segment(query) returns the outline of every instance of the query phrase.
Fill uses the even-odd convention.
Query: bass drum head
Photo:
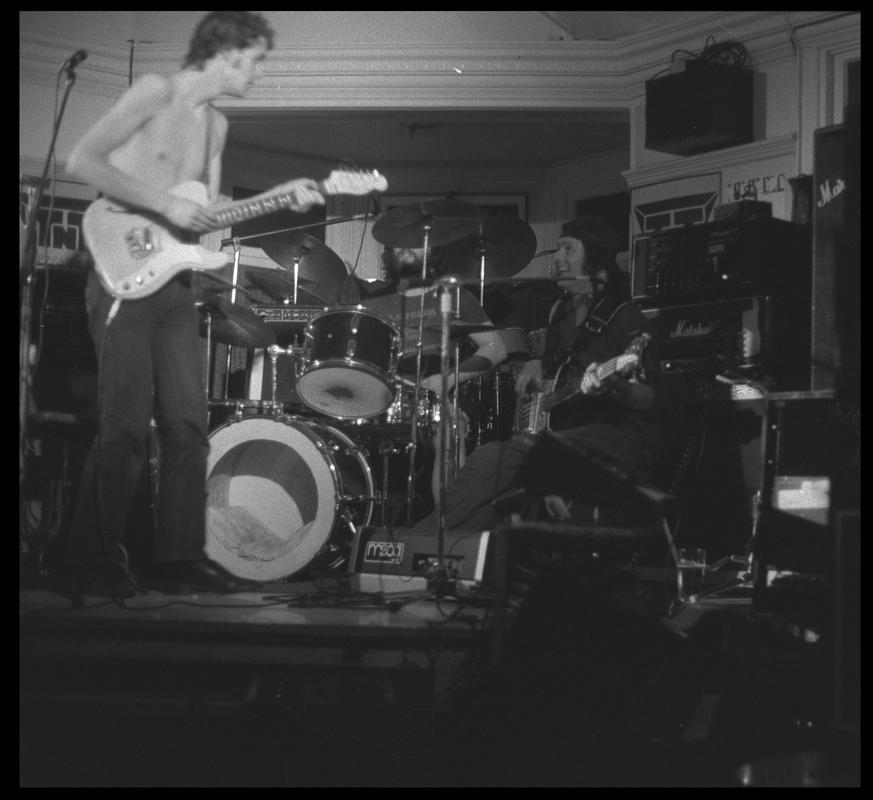
[[[358,525],[368,524],[372,512],[373,480],[365,458],[349,437],[337,430],[304,419],[254,417],[230,422],[210,433],[210,451],[207,463],[206,554],[238,577],[266,582],[285,579],[313,566],[320,557],[333,550],[332,541],[342,536],[352,537],[340,512],[349,505],[343,497],[358,497],[351,507],[353,521]]]

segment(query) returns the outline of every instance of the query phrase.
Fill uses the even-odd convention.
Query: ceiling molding
[[[460,107],[565,107],[626,106],[641,92],[644,81],[668,66],[669,55],[677,48],[701,49],[708,36],[720,34],[745,43],[760,63],[793,56],[788,26],[782,15],[771,12],[714,12],[704,17],[611,41],[570,41],[450,44],[297,45],[275,48],[266,64],[265,75],[244,100],[224,100],[220,107],[258,109],[305,107],[309,108]],[[20,80],[45,84],[56,83],[60,64],[75,48],[86,47],[90,57],[77,68],[78,80],[100,94],[117,94],[129,84],[130,50],[128,44],[109,44],[95,38],[76,40],[24,30],[20,35]],[[150,72],[165,73],[176,70],[186,54],[184,47],[144,43],[135,50],[134,76]],[[814,40],[816,35],[836,35],[852,20],[831,19],[826,12],[791,12],[791,23],[804,40]]]
[[[621,173],[630,189],[664,181],[679,176],[685,176],[697,173],[723,169],[782,156],[795,154],[797,145],[797,134],[791,134],[782,137],[760,141],[694,156],[676,157],[658,164],[625,171]]]

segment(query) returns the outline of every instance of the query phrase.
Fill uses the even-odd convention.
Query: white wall
[[[541,249],[548,247],[576,201],[712,168],[724,171],[724,185],[743,178],[745,172],[777,166],[793,175],[812,171],[812,135],[815,129],[841,121],[842,76],[846,60],[860,56],[860,15],[831,19],[828,12],[713,12],[712,19],[616,44],[591,42],[547,42],[555,29],[537,12],[327,12],[266,12],[279,36],[265,84],[251,98],[234,105],[255,109],[287,107],[627,107],[631,113],[631,147],[551,170],[508,170],[451,172],[401,171],[393,178],[392,193],[434,195],[455,192],[527,194],[530,221]],[[20,173],[40,173],[51,141],[52,123],[64,85],[58,86],[58,69],[65,58],[83,46],[90,57],[79,67],[56,144],[59,176],[73,143],[128,85],[132,39],[135,72],[175,70],[184,55],[192,28],[203,12],[20,11]],[[665,67],[675,49],[700,50],[709,35],[742,41],[748,48],[765,94],[757,99],[756,143],[688,159],[648,150],[644,147],[644,82]],[[276,175],[306,174],[317,165],[260,155],[228,153],[225,185],[235,180],[253,188],[269,188]],[[353,222],[329,232],[329,243],[345,259],[354,261],[360,234]],[[369,241],[362,257],[363,274],[369,277],[377,253]],[[776,215],[786,214],[791,198],[784,194],[773,203]],[[462,81],[449,67],[460,60],[467,67]],[[350,213],[347,205],[330,210],[337,215]],[[532,264],[525,273],[540,274],[540,264]]]

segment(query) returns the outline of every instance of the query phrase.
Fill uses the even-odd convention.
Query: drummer
[[[441,333],[439,327],[441,320],[439,291],[429,287],[400,290],[401,280],[417,281],[422,277],[423,248],[385,247],[383,254],[384,280],[369,284],[361,282],[366,292],[360,304],[387,317],[401,334],[401,344],[397,365],[397,377],[413,385],[416,377],[417,346],[420,333],[422,344],[422,387],[441,397]],[[458,378],[461,383],[483,375],[507,359],[507,352],[499,330],[469,333],[475,350],[458,365]],[[453,320],[469,324],[492,324],[482,306],[470,291],[461,286],[456,295],[457,303],[452,310],[459,312],[460,317],[453,316]],[[437,247],[428,253],[428,280],[435,280],[443,273],[443,260]],[[454,386],[455,366],[453,357],[447,385],[450,392]]]

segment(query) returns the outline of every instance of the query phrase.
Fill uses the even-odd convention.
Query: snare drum
[[[374,480],[365,455],[350,436],[332,427],[311,420],[286,416],[278,417],[256,416],[232,420],[209,435],[210,449],[207,465],[206,554],[236,576],[263,581],[280,580],[304,572],[336,567],[346,562],[355,527],[370,524],[375,498]]]
[[[394,380],[399,338],[399,333],[385,316],[358,306],[350,308],[328,310],[312,318],[305,330],[301,370],[296,383],[297,394],[302,401],[320,413],[339,419],[351,419],[375,416],[387,410],[395,398]]]

